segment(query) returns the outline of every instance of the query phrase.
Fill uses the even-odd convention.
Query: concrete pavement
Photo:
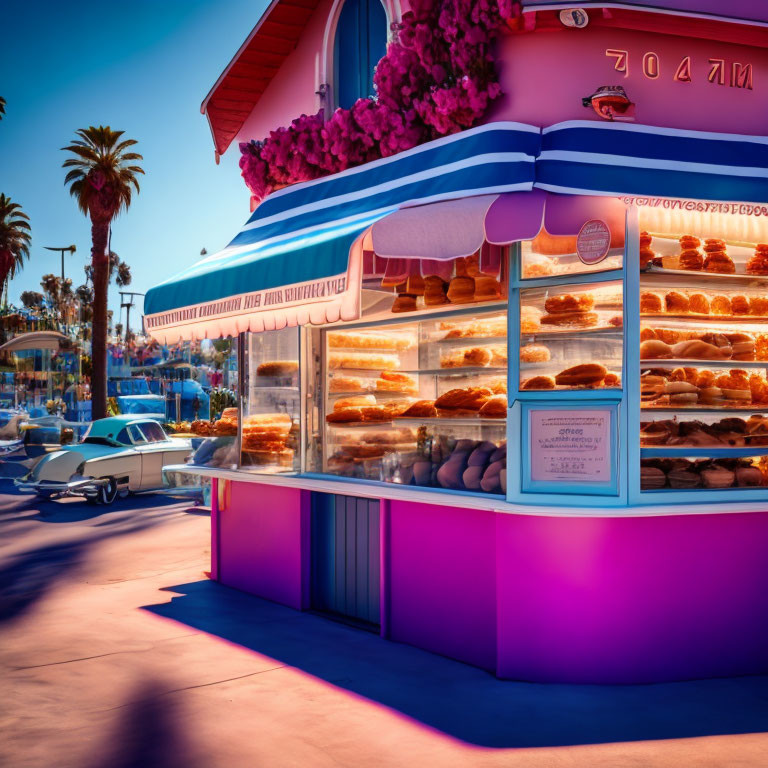
[[[0,480],[0,755],[0,765],[16,768],[51,766],[97,768],[345,766],[564,766],[767,766],[768,757],[768,679],[760,677],[651,686],[559,686],[501,682],[482,671],[309,614],[304,614],[213,584],[204,575],[209,563],[209,517],[202,511],[160,496],[129,499],[110,511],[73,501],[34,503],[10,493],[7,481]]]

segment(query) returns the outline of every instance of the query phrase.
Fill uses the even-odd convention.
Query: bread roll
[[[645,360],[656,359],[669,359],[673,357],[672,348],[667,344],[657,339],[650,339],[640,343],[640,358]]]
[[[731,347],[719,347],[700,340],[693,339],[677,343],[672,348],[672,352],[671,357],[681,359],[723,360],[730,358],[732,353]]]
[[[595,363],[588,363],[571,367],[559,373],[555,378],[555,384],[563,386],[593,386],[601,382],[607,374],[607,370],[603,365]]]

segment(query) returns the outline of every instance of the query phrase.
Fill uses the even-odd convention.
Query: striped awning
[[[482,238],[495,245],[533,236],[542,220],[542,191],[558,193],[559,201],[546,205],[545,226],[552,233],[572,227],[590,201],[564,202],[560,195],[649,197],[761,204],[768,199],[768,138],[677,130],[624,123],[568,121],[543,129],[512,122],[490,123],[345,172],[279,190],[264,199],[228,247],[150,290],[145,300],[146,328],[162,342],[357,318],[359,308],[363,236],[377,222],[372,242],[390,256],[444,260],[475,249]],[[405,254],[410,237],[415,252]]]
[[[635,124],[586,121],[568,121],[543,129],[541,151],[536,161],[536,187],[560,193],[581,194],[635,195],[751,203],[768,202],[768,137],[689,131]]]
[[[357,317],[362,266],[350,248],[375,221],[404,207],[486,194],[533,189],[534,163],[539,147],[540,129],[508,121],[481,126],[345,172],[279,190],[264,199],[226,249],[204,259],[149,291],[145,299],[145,326],[150,334],[164,343],[181,339],[213,338],[245,331],[259,331],[309,323],[320,323]]]

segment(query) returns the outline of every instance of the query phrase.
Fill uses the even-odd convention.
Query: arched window
[[[334,59],[335,107],[350,108],[358,98],[373,95],[373,74],[375,66],[386,52],[387,36],[387,18],[381,0],[345,0],[338,19],[334,43]]]

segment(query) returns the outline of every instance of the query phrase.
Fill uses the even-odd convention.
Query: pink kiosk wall
[[[576,517],[511,514],[391,500],[382,516],[382,635],[487,669],[502,678],[546,682],[599,683],[641,683],[768,672],[768,513],[623,517]],[[233,481],[224,507],[214,506],[214,577],[223,584],[299,609],[309,608],[309,491]]]

